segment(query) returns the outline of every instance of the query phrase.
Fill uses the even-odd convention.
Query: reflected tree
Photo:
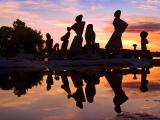
[[[43,79],[43,74],[40,73],[42,72],[26,72],[28,73],[23,72],[20,72],[16,73],[0,73],[0,79],[1,77],[0,84],[0,89],[5,90],[13,90],[13,92],[17,97],[21,97],[21,96],[26,94],[28,90],[34,88],[32,87],[37,86],[42,84],[41,82]]]

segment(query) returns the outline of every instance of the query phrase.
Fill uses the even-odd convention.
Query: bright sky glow
[[[29,26],[41,31],[45,37],[45,33],[47,32],[51,33],[53,39],[55,44],[57,42],[61,43],[60,37],[66,33],[66,27],[71,26],[74,22],[75,17],[79,14],[84,14],[84,21],[86,21],[86,25],[90,23],[94,25],[94,29],[96,33],[96,42],[100,43],[103,48],[108,41],[113,31],[112,22],[114,18],[113,15],[116,10],[119,9],[122,11],[122,19],[126,21],[129,25],[123,37],[123,44],[125,48],[133,48],[131,44],[137,43],[139,46],[140,40],[139,33],[144,30],[149,31],[148,41],[149,39],[149,45],[148,45],[151,50],[156,50],[160,51],[160,14],[159,16],[160,10],[160,0],[0,0],[0,26],[11,26],[13,21],[18,18],[26,22],[27,26]],[[71,43],[73,37],[70,37],[70,43]],[[73,36],[76,34],[72,31]],[[140,46],[137,47],[140,48]]]

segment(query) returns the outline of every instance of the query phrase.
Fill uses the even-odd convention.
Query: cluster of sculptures
[[[67,33],[63,36],[61,37],[61,41],[63,41],[61,48],[62,49],[59,49],[59,46],[60,45],[55,44],[54,48],[54,50],[57,46],[59,51],[60,50],[65,55],[67,52],[68,45],[71,32],[70,34],[71,29],[72,30],[75,31],[76,35],[73,40],[72,42],[69,50],[73,51],[77,51],[81,50],[82,46],[83,38],[82,36],[85,24],[85,21],[81,20],[83,19],[83,15],[78,15],[75,19],[76,22],[70,27],[67,27]],[[125,31],[128,25],[127,23],[120,18],[121,14],[121,12],[122,11],[118,10],[114,13],[115,20],[114,18],[113,25],[114,27],[114,31],[111,37],[105,47],[106,49],[113,50],[119,50],[123,49],[122,40],[122,35]],[[85,35],[86,45],[83,47],[92,48],[94,49],[95,43],[95,41],[96,35],[94,31],[93,26],[92,24],[88,24],[86,30]],[[144,31],[143,30],[140,34],[141,40],[141,48],[143,51],[147,50],[147,48],[146,44],[148,44],[148,40],[146,38],[148,35],[148,33]],[[53,40],[50,35],[51,34],[47,33],[46,36],[47,37],[46,44],[47,49],[49,50],[52,48]]]

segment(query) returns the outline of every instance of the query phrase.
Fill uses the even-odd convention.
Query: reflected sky
[[[160,85],[159,73],[160,68],[156,68],[146,69],[140,69],[136,70],[136,78],[133,74],[133,70],[125,69],[97,69],[76,71],[74,70],[67,71],[41,72],[17,73],[13,73],[1,74],[0,88],[0,94],[1,98],[0,103],[0,112],[1,118],[6,120],[13,119],[21,119],[28,120],[33,119],[38,120],[67,119],[65,120],[76,119],[78,120],[83,119],[116,119],[133,118],[142,119],[144,116],[147,119],[160,119],[159,112],[160,99],[159,95]],[[120,107],[122,112],[119,115],[115,109],[116,105]],[[94,112],[97,115],[93,115]]]

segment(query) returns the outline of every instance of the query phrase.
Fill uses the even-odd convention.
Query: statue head
[[[148,32],[144,31],[143,30],[140,34],[140,37],[145,38],[148,36]]]
[[[77,22],[81,22],[83,17],[83,15],[81,14],[79,15],[75,18],[76,23]]]
[[[121,10],[117,10],[114,14],[114,15],[116,18],[120,18],[121,14]]]
[[[47,39],[51,39],[51,35],[48,33],[46,33],[46,37]]]

